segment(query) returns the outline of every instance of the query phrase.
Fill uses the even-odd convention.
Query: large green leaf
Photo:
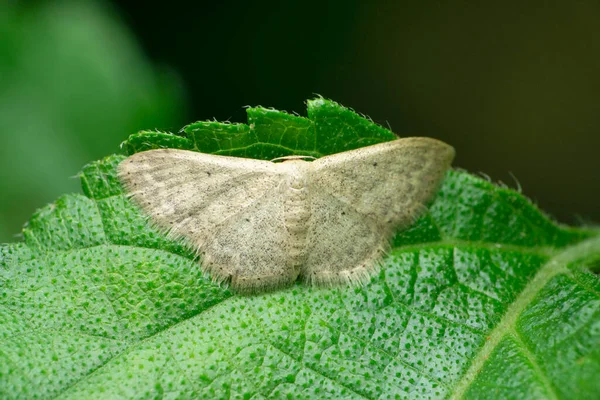
[[[269,294],[241,297],[215,285],[203,275],[191,252],[150,228],[145,218],[124,196],[114,168],[125,156],[115,155],[86,166],[80,176],[85,195],[67,195],[35,214],[24,231],[25,242],[3,246],[0,255],[0,398],[336,398],[556,398],[588,399],[600,395],[600,282],[594,273],[600,260],[600,236],[597,230],[568,228],[553,223],[520,194],[460,171],[451,171],[427,213],[411,229],[399,233],[379,275],[363,288],[315,289],[301,285]],[[391,133],[333,102],[318,98],[308,102],[308,119],[262,108],[248,109],[249,124],[195,123],[184,128],[178,135],[145,131],[131,136],[123,145],[128,153],[164,146],[267,159],[292,153],[319,156],[395,138]]]

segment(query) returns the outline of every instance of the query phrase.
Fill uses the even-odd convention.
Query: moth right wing
[[[396,228],[409,225],[413,222],[413,218],[434,195],[454,157],[454,149],[447,144],[435,139],[423,137],[399,139],[324,157],[313,162],[314,168],[311,182],[315,188],[336,198],[366,217],[376,220],[378,225],[383,224]]]
[[[308,243],[309,253],[302,274],[304,279],[310,282],[323,285],[341,283],[365,282],[376,267],[376,263],[387,248],[389,240],[396,229],[408,227],[431,200],[451,163],[454,156],[453,147],[434,139],[418,137],[400,139],[324,157],[314,161],[310,179],[310,192],[318,194],[313,196],[308,233]]]
[[[233,287],[254,286],[258,287],[269,286],[259,282],[243,283],[250,278],[251,274],[260,264],[264,280],[269,281],[268,275],[281,276],[286,265],[285,228],[281,220],[283,211],[277,193],[286,177],[285,169],[276,164],[266,161],[212,155],[190,151],[170,149],[161,149],[137,153],[120,163],[118,171],[120,179],[135,202],[150,216],[151,220],[174,237],[182,238],[202,256],[203,267],[218,281],[231,280]],[[264,259],[256,253],[268,252],[270,259]]]

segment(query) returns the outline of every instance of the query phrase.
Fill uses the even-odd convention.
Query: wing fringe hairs
[[[378,254],[364,264],[355,268],[348,273],[336,274],[324,272],[318,275],[300,275],[300,281],[308,285],[327,288],[331,288],[343,286],[363,286],[370,282],[371,278],[380,272],[385,259],[389,254],[392,248],[393,236],[390,237],[385,246],[380,247],[374,252]],[[204,276],[209,279],[216,285],[228,287],[231,283],[231,277],[222,278],[217,275],[211,275],[204,267],[203,257],[201,249],[193,245],[190,239],[182,234],[176,232],[170,227],[166,227],[153,220],[151,216],[142,204],[137,206],[143,210],[141,216],[151,229],[155,230],[168,239],[179,243],[194,254],[194,261],[199,262],[201,266]],[[284,279],[279,282],[274,282],[280,284],[272,287],[257,287],[252,290],[246,291],[242,288],[237,291],[238,294],[249,295],[277,290],[281,288],[292,286],[295,282],[288,282]],[[411,226],[427,210],[427,206],[423,206],[421,211],[413,216],[413,222],[407,226]],[[128,200],[132,200],[138,204],[133,198],[134,194],[130,192],[125,195]],[[399,227],[395,230],[401,230],[405,227]]]
[[[313,274],[305,276],[301,275],[300,280],[308,285],[329,288],[344,286],[363,286],[369,282],[371,277],[379,273],[381,269],[383,261],[391,249],[391,242],[392,238],[390,238],[385,246],[380,247],[375,251],[378,255],[365,263],[351,270],[347,273],[338,274],[325,272],[317,275]],[[231,285],[232,277],[221,277],[211,273],[205,267],[206,262],[204,259],[203,251],[198,247],[193,245],[192,241],[184,235],[173,230],[172,228],[159,223],[153,220],[147,208],[137,202],[133,193],[129,192],[124,196],[129,200],[133,200],[142,210],[141,216],[149,227],[164,236],[169,240],[178,242],[183,246],[194,254],[194,261],[199,262],[204,276],[209,279],[216,285],[227,287]],[[292,286],[296,281],[288,282],[285,278],[278,281],[270,281],[275,285],[268,285],[266,281],[262,287],[244,288],[239,288],[236,293],[244,295],[249,295],[274,291],[283,288]],[[414,216],[414,220],[418,219],[419,215]],[[131,189],[124,184],[127,191]]]
[[[369,283],[372,277],[379,274],[387,257],[392,249],[392,242],[394,238],[394,234],[403,230],[413,225],[428,209],[428,204],[422,204],[419,208],[412,216],[411,221],[404,226],[398,226],[393,230],[393,234],[388,237],[384,244],[373,251],[374,255],[363,264],[356,267],[345,273],[335,274],[324,271],[319,274],[301,275],[301,281],[312,286],[326,287],[330,288],[344,286],[356,286],[361,287]]]
[[[282,163],[214,155],[182,150],[168,149],[152,150],[135,154],[119,164],[118,175],[128,194],[142,209],[153,227],[194,251],[202,266],[216,284],[228,284],[239,293],[249,294],[278,289],[293,284],[299,276],[303,282],[316,286],[363,285],[380,269],[383,256],[391,247],[390,242],[395,232],[411,225],[435,194],[454,156],[453,148],[432,138],[406,138],[323,157],[312,162],[291,157]]]
[[[180,233],[177,233],[172,227],[164,225],[153,219],[148,208],[136,200],[133,192],[129,184],[125,182],[121,176],[121,172],[119,172],[118,176],[123,187],[125,188],[124,197],[135,204],[137,208],[142,209],[140,215],[149,228],[157,232],[168,240],[178,243],[193,254],[193,261],[200,263],[201,267],[203,267],[201,253],[201,249],[193,245],[192,240]],[[205,268],[200,268],[205,278],[209,278],[212,282],[220,286],[224,284],[227,285],[226,280],[220,279],[216,276],[211,276]]]
[[[198,246],[194,245],[191,239],[181,233],[177,233],[171,226],[167,226],[158,222],[153,219],[147,206],[139,202],[135,198],[135,193],[132,192],[128,184],[121,180],[122,184],[126,188],[125,198],[135,203],[142,211],[141,216],[146,224],[152,229],[164,236],[168,240],[177,242],[193,254],[193,260],[199,263],[204,277],[209,279],[213,283],[221,287],[227,288],[231,286],[232,277],[213,274],[206,267],[207,262],[205,253]],[[265,281],[262,286],[247,288],[242,287],[237,289],[236,293],[244,295],[250,295],[260,293],[264,293],[291,286],[295,283],[289,282],[285,279],[273,280],[269,283]]]

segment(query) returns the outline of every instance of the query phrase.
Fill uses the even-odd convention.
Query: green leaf
[[[520,194],[460,171],[450,171],[428,212],[409,229],[397,234],[380,274],[363,288],[315,289],[299,284],[287,290],[243,298],[215,285],[202,274],[193,253],[149,227],[147,220],[125,197],[116,177],[116,166],[125,156],[115,155],[86,166],[80,176],[85,195],[67,195],[35,214],[24,230],[24,242],[2,246],[0,254],[0,398],[8,398],[286,398],[456,398],[594,398],[600,393],[600,281],[594,273],[600,260],[600,231],[558,226]],[[319,98],[308,102],[308,119],[262,108],[248,109],[249,125],[200,122],[186,126],[178,135],[146,131],[131,136],[123,145],[128,153],[164,146],[267,159],[292,153],[319,156],[392,139],[395,135],[333,102]]]
[[[77,191],[77,181],[69,178],[76,174],[83,164],[118,150],[118,144],[127,134],[146,127],[179,125],[183,119],[182,94],[174,77],[151,65],[118,18],[98,0],[54,0],[33,2],[0,1],[0,137],[0,179],[4,195],[0,196],[0,242],[10,240],[20,229],[33,210],[65,193]]]
[[[142,151],[166,147],[198,151],[206,153],[268,160],[293,154],[319,157],[395,139],[394,134],[334,102],[319,98],[307,101],[308,111],[308,119],[272,109],[260,108],[247,108],[248,124],[236,124],[208,121],[200,121],[186,126],[176,136],[170,133],[151,131],[142,131],[129,137],[123,144],[127,153],[131,154]]]

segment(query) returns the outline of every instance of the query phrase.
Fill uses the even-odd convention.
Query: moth
[[[454,148],[432,138],[414,137],[400,139],[327,156],[309,162],[303,157],[285,157],[278,162],[214,155],[175,149],[159,149],[137,153],[120,162],[118,175],[128,194],[144,211],[156,225],[173,237],[182,239],[198,253],[203,268],[216,282],[227,283],[238,293],[260,293],[291,285],[299,278],[309,285],[328,286],[366,283],[378,269],[379,261],[386,251],[395,232],[412,224],[435,194],[454,157]]]

